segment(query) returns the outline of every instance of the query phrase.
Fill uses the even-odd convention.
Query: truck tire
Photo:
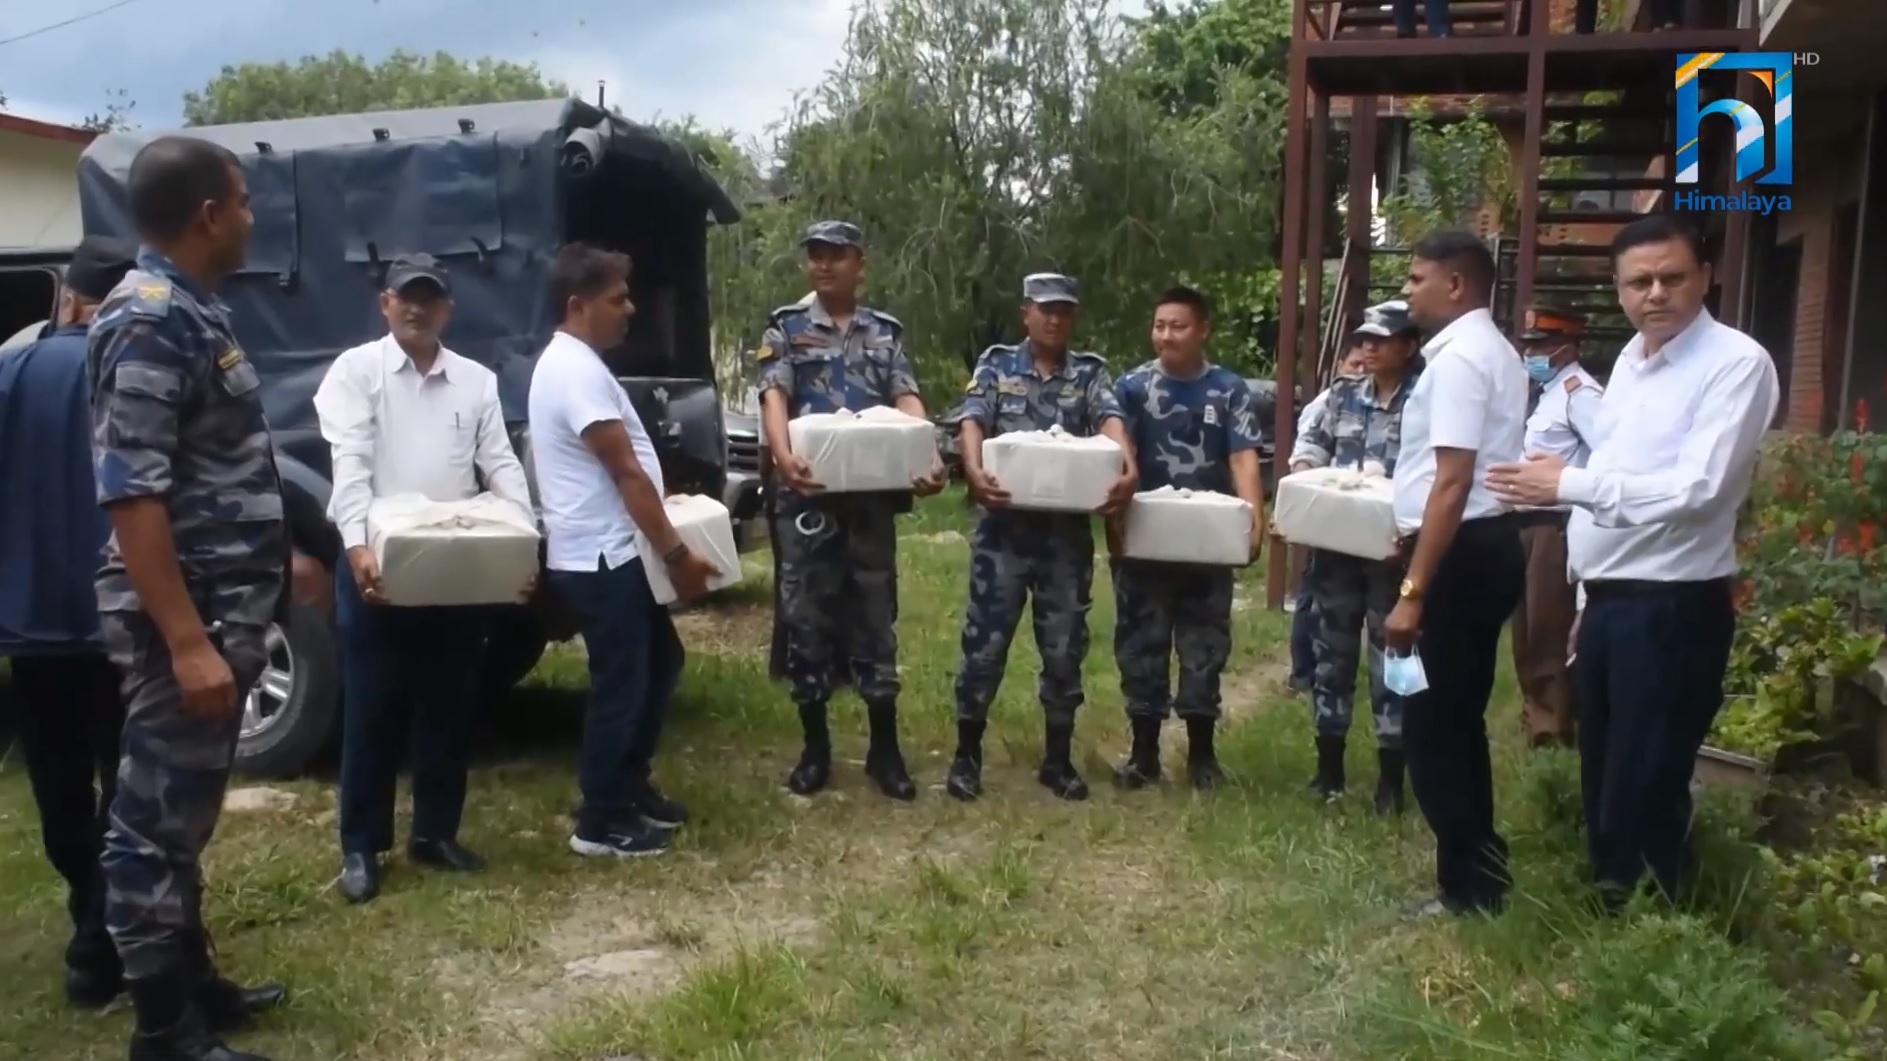
[[[338,727],[341,696],[339,651],[331,627],[319,610],[304,604],[291,605],[288,621],[269,630],[269,667],[244,702],[244,716],[235,759],[236,772],[259,778],[287,778],[302,774],[331,743]]]

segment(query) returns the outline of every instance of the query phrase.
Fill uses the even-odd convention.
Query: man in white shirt
[[[1702,305],[1712,276],[1695,234],[1674,219],[1656,214],[1622,228],[1612,245],[1619,303],[1639,333],[1618,357],[1598,419],[1600,437],[1583,469],[1548,454],[1490,468],[1488,483],[1511,503],[1575,505],[1568,527],[1569,572],[1579,583],[1585,611],[1575,622],[1577,695],[1586,834],[1594,878],[1611,909],[1623,905],[1646,872],[1666,895],[1677,896],[1689,872],[1690,780],[1696,755],[1723,702],[1722,684],[1736,624],[1732,596],[1737,512],[1748,494],[1761,440],[1779,404],[1779,385],[1773,361],[1760,344],[1712,318]]]
[[[1514,671],[1523,696],[1522,724],[1531,747],[1575,746],[1576,716],[1566,649],[1576,609],[1574,588],[1567,577],[1565,535],[1568,507],[1563,505],[1523,509],[1521,534],[1527,562],[1525,588],[1510,629]],[[1531,410],[1527,423],[1525,453],[1555,454],[1572,467],[1584,467],[1593,441],[1598,437],[1596,425],[1603,389],[1579,363],[1579,343],[1585,323],[1578,315],[1544,307],[1529,309],[1523,334],[1524,364],[1533,383]]]
[[[444,347],[439,338],[453,309],[445,269],[428,255],[414,255],[391,262],[379,303],[389,334],[343,352],[331,365],[314,398],[322,432],[332,449],[334,486],[328,513],[340,533],[347,562],[336,565],[335,608],[343,667],[343,748],[338,820],[343,859],[339,889],[351,903],[371,901],[380,889],[380,856],[392,848],[397,772],[409,732],[418,736],[412,751],[414,819],[407,852],[414,862],[444,870],[467,872],[483,868],[483,859],[456,842],[466,791],[469,744],[477,707],[476,669],[465,664],[481,652],[488,629],[488,610],[468,607],[394,607],[383,602],[376,556],[368,543],[368,509],[375,498],[417,493],[439,502],[477,496],[481,474],[492,493],[530,512],[528,486],[505,429],[494,373]]]
[[[1520,595],[1525,566],[1517,522],[1482,482],[1488,465],[1517,459],[1522,451],[1529,379],[1519,357],[1495,324],[1487,308],[1497,276],[1488,248],[1470,232],[1435,232],[1416,244],[1403,294],[1418,325],[1431,337],[1422,350],[1428,364],[1403,407],[1401,453],[1394,478],[1394,510],[1407,572],[1384,628],[1385,643],[1394,654],[1415,653],[1417,662],[1384,661],[1385,685],[1405,694],[1404,743],[1410,785],[1437,841],[1437,895],[1408,912],[1422,918],[1446,913],[1499,912],[1510,884],[1504,841],[1495,830],[1493,791],[1485,715],[1494,680],[1500,634]]]
[[[684,663],[684,651],[666,607],[655,601],[644,564],[661,562],[681,601],[703,596],[715,568],[684,543],[665,513],[663,473],[650,435],[603,357],[622,343],[634,311],[629,286],[631,263],[625,255],[578,243],[561,248],[553,268],[552,297],[560,312],[560,326],[534,367],[529,400],[531,450],[546,531],[548,582],[576,613],[587,654],[591,687],[579,768],[582,802],[569,846],[578,855],[626,857],[657,854],[667,849],[669,832],[686,822],[686,808],[661,793],[651,781],[652,761]]]

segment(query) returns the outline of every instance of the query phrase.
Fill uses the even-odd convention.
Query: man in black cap
[[[87,371],[87,331],[100,303],[134,265],[136,246],[99,237],[86,237],[68,267],[54,320],[39,340],[0,361],[0,657],[8,658],[20,707],[18,727],[47,857],[68,884],[68,908],[75,928],[66,952],[65,992],[74,1004],[103,1007],[123,989],[122,966],[104,923],[104,889],[99,859],[116,782],[119,740],[124,721],[118,674],[104,653],[93,578],[111,527],[96,501],[92,468],[91,417]]]
[[[389,334],[340,354],[313,398],[323,434],[332,448],[334,487],[328,513],[341,535],[346,563],[337,564],[335,607],[343,664],[343,755],[338,816],[343,859],[339,889],[348,902],[366,903],[380,892],[381,855],[392,849],[397,770],[408,733],[416,736],[412,750],[414,819],[407,852],[412,861],[438,870],[470,872],[482,869],[484,860],[457,842],[467,783],[469,744],[476,706],[476,668],[469,666],[486,637],[488,610],[474,607],[399,607],[383,600],[378,563],[367,538],[368,510],[375,498],[418,493],[438,502],[477,497],[481,475],[491,493],[518,506],[534,522],[528,484],[506,431],[493,371],[444,347],[440,337],[452,311],[448,276],[439,262],[422,254],[397,258],[390,264],[379,301]],[[418,694],[410,699],[401,693],[403,683]]]

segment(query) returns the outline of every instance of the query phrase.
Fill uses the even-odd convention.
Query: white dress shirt
[[[554,571],[595,572],[600,560],[612,570],[636,558],[636,528],[609,473],[582,437],[584,430],[597,423],[623,422],[637,459],[660,495],[665,493],[660,463],[651,439],[625,391],[598,353],[582,340],[558,330],[534,366],[528,405],[531,451],[547,539],[547,566]]]
[[[1469,520],[1498,515],[1504,508],[1484,482],[1489,465],[1518,460],[1522,456],[1530,381],[1520,357],[1494,323],[1488,309],[1478,309],[1461,316],[1437,333],[1422,349],[1428,363],[1404,404],[1400,455],[1393,480],[1395,513],[1399,533],[1406,535],[1419,531],[1437,471],[1436,448],[1474,450],[1475,465],[1462,519]]]
[[[478,495],[480,473],[492,494],[518,505],[527,518],[531,516],[530,489],[506,431],[494,372],[441,346],[431,369],[422,374],[392,336],[345,350],[332,364],[313,398],[321,432],[333,451],[333,490],[328,511],[347,549],[367,544],[368,508],[375,498],[417,493],[435,501],[464,500]]]
[[[1570,361],[1541,387],[1540,396],[1526,423],[1524,450],[1527,455],[1540,454],[1556,456],[1572,467],[1584,467],[1588,462],[1592,446],[1598,438],[1598,417],[1604,388],[1576,361]],[[1548,511],[1565,511],[1569,506],[1544,506]]]
[[[1646,357],[1642,336],[1634,337],[1620,354],[1601,405],[1598,428],[1601,437],[1584,468],[1566,468],[1559,484],[1560,499],[1576,506],[1568,525],[1569,572],[1576,580],[1706,581],[1736,572],[1735,539],[1737,513],[1748,494],[1761,440],[1780,400],[1778,378],[1771,356],[1754,340],[1705,313],[1656,353]]]

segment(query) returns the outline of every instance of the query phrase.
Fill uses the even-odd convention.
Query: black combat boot
[[[869,740],[865,769],[866,774],[886,796],[899,801],[913,801],[918,791],[908,772],[898,744],[895,701],[868,703]]]
[[[831,771],[831,751],[826,704],[822,702],[798,707],[804,735],[804,747],[798,762],[787,778],[786,784],[789,791],[802,796],[809,796],[822,790],[829,784]]]
[[[1161,778],[1159,739],[1163,719],[1158,716],[1130,716],[1132,745],[1128,758],[1115,769],[1113,782],[1120,788],[1137,789],[1157,784]]]
[[[232,1050],[205,1023],[201,1014],[191,1002],[191,986],[188,974],[180,969],[163,975],[132,980],[127,983],[136,1011],[136,1026],[129,1049],[129,1061],[268,1061],[261,1056]]]
[[[1047,727],[1045,734],[1045,755],[1038,772],[1038,781],[1060,798],[1071,801],[1080,801],[1089,798],[1089,788],[1072,764],[1072,725]]]
[[[87,924],[76,930],[66,949],[64,987],[67,999],[75,1006],[93,1009],[102,1008],[114,1000],[124,989],[123,967],[112,942],[101,923],[93,923],[87,918]]]
[[[1405,759],[1402,749],[1378,748],[1379,776],[1372,808],[1377,815],[1402,814],[1405,809],[1404,777]]]
[[[1216,718],[1186,718],[1189,745],[1187,765],[1189,780],[1196,791],[1208,791],[1218,786],[1225,778],[1215,753],[1214,742]]]
[[[272,981],[246,988],[225,977],[217,970],[213,956],[213,945],[206,931],[199,927],[188,942],[184,966],[192,991],[191,1001],[209,1029],[220,1034],[248,1028],[256,1016],[278,1007],[286,1000],[287,991],[284,985]]]
[[[960,801],[973,801],[982,794],[981,775],[983,761],[982,740],[987,723],[970,721],[958,721],[958,743],[946,781],[946,792]]]
[[[1334,801],[1342,795],[1346,785],[1344,761],[1345,738],[1341,736],[1318,735],[1316,739],[1317,759],[1317,773],[1308,786],[1326,801]]]

